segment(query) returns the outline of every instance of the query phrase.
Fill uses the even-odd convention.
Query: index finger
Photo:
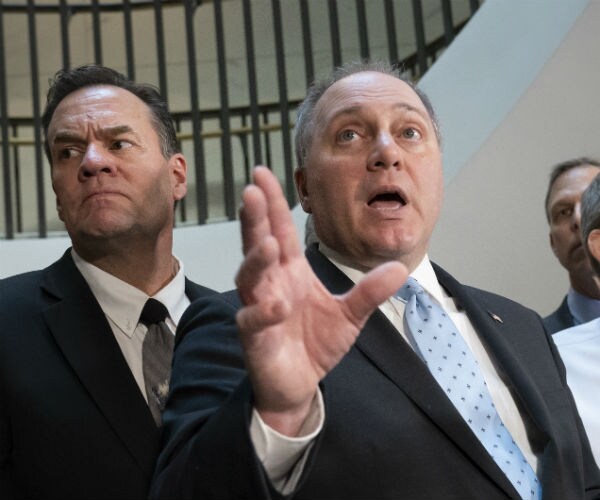
[[[263,191],[267,205],[267,210],[271,234],[278,240],[283,261],[289,258],[303,254],[301,248],[298,238],[295,225],[292,218],[290,209],[284,195],[279,181],[269,169],[265,167],[256,167],[253,174],[254,183]]]
[[[242,195],[243,204],[240,210],[240,223],[243,251],[244,255],[248,255],[249,252],[260,244],[264,238],[271,235],[271,230],[267,210],[267,204],[263,191],[255,185],[249,185],[244,188]]]

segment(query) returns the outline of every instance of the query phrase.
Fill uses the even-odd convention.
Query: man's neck
[[[179,262],[173,257],[171,243],[162,249],[159,245],[143,248],[131,246],[121,248],[114,246],[108,251],[98,251],[97,247],[90,251],[89,247],[74,244],[74,249],[81,258],[110,274],[135,287],[152,297],[173,279],[179,270]]]

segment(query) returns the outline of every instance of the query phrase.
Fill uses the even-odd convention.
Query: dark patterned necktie
[[[541,500],[541,488],[534,472],[497,413],[486,383],[475,358],[463,338],[450,318],[445,312],[413,278],[409,277],[407,283],[397,292],[396,296],[406,301],[404,316],[404,322],[410,333],[423,360],[434,377],[458,411],[499,467],[505,474],[523,499],[532,500]]]
[[[168,312],[165,306],[157,300],[150,298],[146,302],[140,317],[140,322],[146,325],[148,329],[142,345],[142,358],[144,379],[148,404],[157,426],[161,426],[162,414],[168,393],[174,341],[174,336],[165,322]]]

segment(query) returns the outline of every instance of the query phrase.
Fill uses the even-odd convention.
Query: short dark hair
[[[402,75],[400,69],[385,61],[358,61],[348,63],[335,69],[331,75],[315,82],[308,88],[306,97],[298,108],[294,135],[296,159],[298,168],[304,167],[312,139],[314,111],[316,105],[327,89],[340,80],[357,73],[366,72],[379,72],[397,78],[410,86],[418,96],[426,109],[433,124],[437,140],[441,144],[441,137],[437,120],[433,107],[427,95],[410,80]]]
[[[586,166],[594,166],[600,168],[600,160],[584,156],[562,162],[554,166],[551,171],[545,199],[545,211],[548,222],[550,223],[551,217],[548,205],[552,188],[557,179],[563,174],[575,168]]]
[[[54,113],[60,102],[71,93],[85,87],[99,85],[108,85],[119,87],[132,93],[146,104],[150,110],[152,119],[152,124],[158,135],[162,154],[167,159],[180,150],[173,121],[166,101],[161,95],[157,88],[149,84],[136,83],[114,69],[99,65],[89,64],[70,69],[59,70],[54,76],[50,83],[50,87],[47,94],[47,102],[42,117],[42,122],[44,138],[44,148],[50,164],[52,163],[48,139],[48,129]]]
[[[581,221],[580,228],[582,236],[582,241],[585,251],[589,258],[595,273],[600,277],[600,264],[591,254],[588,249],[588,237],[593,230],[600,228],[600,173],[590,184],[584,192],[581,199]]]

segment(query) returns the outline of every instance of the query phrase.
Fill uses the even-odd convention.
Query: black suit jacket
[[[98,303],[67,251],[63,257],[46,269],[0,280],[0,498],[6,500],[11,498],[136,499],[146,498],[159,444],[159,431]],[[216,293],[186,280],[186,294],[191,300]]]
[[[553,334],[557,332],[571,327],[575,325],[575,320],[569,308],[567,300],[567,296],[565,296],[558,309],[543,319],[544,326],[549,333]]]
[[[325,426],[314,444],[300,482],[292,497],[299,499],[417,499],[490,500],[517,498],[517,493],[454,408],[423,363],[379,309],[371,315],[353,348],[322,382],[326,416]],[[192,304],[179,325],[170,396],[165,413],[165,440],[151,492],[153,498],[227,499],[280,497],[271,487],[254,452],[248,430],[252,405],[252,391],[244,371],[235,325],[236,299],[231,294]],[[465,310],[516,399],[528,427],[531,444],[541,460],[538,475],[543,484],[543,500],[573,500],[600,497],[600,474],[594,463],[573,399],[566,385],[563,365],[537,314],[505,298],[462,285],[435,265],[438,280]],[[334,293],[344,293],[353,283],[312,246],[306,253],[312,266],[325,285]]]

